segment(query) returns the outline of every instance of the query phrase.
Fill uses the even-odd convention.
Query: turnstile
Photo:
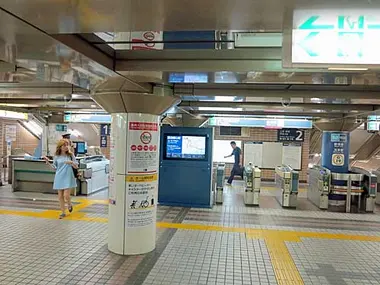
[[[225,176],[225,164],[223,163],[219,163],[216,168],[215,188],[215,203],[218,204],[222,204],[223,202],[223,192]]]
[[[377,192],[375,200],[375,204],[380,205],[380,184],[379,186],[380,182],[380,168],[379,170],[373,171],[373,174],[377,176],[377,189],[376,193]]]
[[[356,167],[354,167],[350,170],[355,173],[361,174],[363,175],[362,188],[364,192],[363,193],[362,197],[360,197],[363,201],[364,202],[364,206],[363,210],[366,212],[374,212],[377,193],[377,175],[371,171],[364,169]]]
[[[308,188],[307,197],[311,202],[321,209],[328,209],[329,197],[331,181],[331,173],[329,169],[316,165],[309,169],[309,184]]]
[[[261,170],[257,167],[253,166],[250,162],[244,169],[244,176],[245,188],[244,201],[246,205],[258,206],[259,205],[259,201],[261,184]]]
[[[277,187],[280,189],[280,195],[277,197],[282,207],[289,208],[293,208],[297,207],[297,201],[299,185],[299,175],[298,171],[293,170],[290,166],[287,165],[277,166],[276,169],[275,178]]]

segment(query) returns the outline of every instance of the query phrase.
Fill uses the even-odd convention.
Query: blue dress
[[[73,168],[71,164],[66,164],[65,162],[73,160],[74,163],[78,163],[77,162],[74,156],[71,160],[71,158],[67,156],[55,156],[53,162],[53,164],[56,170],[53,187],[54,190],[60,190],[76,188],[77,186],[77,180],[74,176]]]

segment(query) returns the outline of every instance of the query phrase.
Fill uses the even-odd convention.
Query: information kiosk
[[[158,200],[161,205],[179,206],[188,207],[212,207],[212,151],[213,129],[209,128],[177,128],[164,126],[161,131],[159,185]]]

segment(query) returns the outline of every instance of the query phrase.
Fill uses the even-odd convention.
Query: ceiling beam
[[[291,103],[289,106],[285,107],[279,102],[229,102],[207,101],[182,101],[179,105],[179,107],[184,108],[205,108],[209,107],[214,108],[248,108],[269,109],[292,110],[292,109],[315,110],[327,110],[331,111],[335,110],[344,111],[375,111],[379,109],[380,105],[377,107],[373,105],[366,105],[338,104],[328,104],[306,103]]]
[[[116,61],[115,66],[115,70],[119,72],[126,71],[138,71],[189,72],[210,72],[221,71],[244,72],[249,72],[253,71],[260,72],[319,72],[323,69],[284,69],[282,65],[282,48],[272,47],[274,48],[254,48],[238,49],[216,50],[152,50],[148,51],[118,50],[115,53]],[[328,73],[328,70],[323,71]]]
[[[285,84],[174,84],[174,94],[181,96],[225,96],[248,97],[265,97],[288,98],[329,98],[334,99],[338,98],[343,99],[379,99],[380,86],[371,86],[367,87],[363,86],[334,86],[306,85],[308,86]]]
[[[113,58],[104,52],[90,44],[79,36],[75,34],[55,34],[51,36],[58,41],[62,43],[92,60],[112,71],[114,70],[114,62]]]
[[[343,118],[344,115],[339,113],[317,113],[309,112],[275,111],[271,112],[259,111],[232,111],[234,112],[228,111],[206,111],[192,110],[191,113],[195,115],[199,115],[208,117],[221,116],[227,116],[225,117],[232,116],[230,117],[239,116],[286,116],[303,117],[324,118]]]
[[[43,94],[56,95],[69,94],[67,95],[76,94],[89,94],[89,91],[85,89],[77,87],[73,85],[65,83],[60,83],[38,82],[17,83],[9,82],[0,83],[0,94],[7,94],[34,95]]]

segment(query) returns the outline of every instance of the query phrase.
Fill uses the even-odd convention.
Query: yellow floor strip
[[[284,242],[278,239],[278,235],[270,237],[266,237],[265,240],[270,257],[273,268],[277,281],[278,285],[286,285],[290,284],[299,285],[303,285],[304,283],[300,274]]]
[[[285,242],[302,242],[301,238],[333,239],[344,240],[367,241],[380,242],[380,236],[351,235],[332,233],[291,231],[277,230],[243,228],[239,227],[229,227],[213,225],[193,224],[185,224],[161,222],[157,222],[157,227],[162,228],[188,230],[201,231],[211,231],[228,232],[245,233],[248,238],[265,240],[271,260],[276,278],[279,285],[286,285],[290,284],[299,285],[303,285],[304,283],[300,274],[287,248]],[[66,217],[65,220],[82,221],[90,222],[107,223],[109,219],[98,217],[88,217],[85,212],[80,212],[80,210],[99,202],[83,199],[77,199],[78,205],[75,206],[75,211]],[[59,211],[55,211],[49,210],[41,212],[15,211],[0,209],[0,214],[50,219],[58,219]]]

